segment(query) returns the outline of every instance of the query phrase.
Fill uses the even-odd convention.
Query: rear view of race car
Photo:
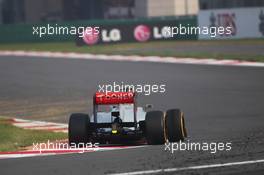
[[[184,115],[179,109],[170,109],[165,112],[156,110],[154,111],[149,111],[141,107],[137,107],[137,96],[135,92],[110,92],[106,93],[96,92],[93,98],[93,113],[91,117],[87,114],[77,113],[71,114],[69,122],[69,143],[76,143],[74,144],[91,142],[108,143],[118,143],[127,142],[144,141],[150,144],[162,144],[167,141],[172,142],[176,142],[184,139],[187,135],[185,126]]]

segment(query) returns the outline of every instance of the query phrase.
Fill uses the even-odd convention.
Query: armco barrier
[[[148,26],[151,33],[148,40],[161,40],[166,39],[162,37],[158,38],[153,37],[153,28],[157,26],[157,30],[161,30],[162,27],[167,25],[171,26],[184,25],[197,26],[197,16],[185,16],[181,17],[174,17],[158,18],[134,19],[126,20],[128,19],[112,20],[97,20],[81,21],[67,22],[53,23],[49,23],[50,25],[55,26],[55,25],[68,27],[75,26],[75,27],[82,26],[100,26],[100,35],[104,34],[104,38],[100,37],[98,43],[115,43],[116,40],[111,39],[110,33],[114,29],[120,30],[121,39],[116,42],[134,42],[138,41],[134,37],[134,28],[139,25]],[[48,23],[38,23],[40,24],[18,24],[0,25],[0,43],[11,43],[42,42],[57,42],[72,41],[76,40],[76,36],[70,35],[46,35],[41,37],[41,38],[37,35],[33,35],[33,27],[40,26],[47,26]],[[188,35],[184,36],[171,38],[172,39],[196,40],[198,35]],[[85,43],[79,40],[77,42],[81,45]],[[111,34],[114,35],[113,32]]]

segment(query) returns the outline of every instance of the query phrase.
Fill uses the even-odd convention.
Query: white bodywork
[[[133,105],[129,104],[120,104],[119,107],[120,117],[123,123],[124,122],[134,122],[134,114],[133,109],[134,111]],[[111,123],[111,112],[97,112],[97,122],[100,123]],[[143,109],[142,107],[137,107],[137,122],[144,120],[145,120],[145,117],[146,113]],[[93,123],[94,121],[94,116],[92,115],[90,119]]]

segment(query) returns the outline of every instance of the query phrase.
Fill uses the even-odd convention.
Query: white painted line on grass
[[[212,168],[228,167],[231,166],[245,165],[252,164],[260,163],[264,163],[264,159],[261,159],[257,160],[246,161],[234,162],[227,163],[211,164],[207,165],[191,166],[187,167],[171,168],[164,169],[148,170],[138,171],[130,172],[120,173],[108,174],[111,175],[135,175],[148,174],[165,173],[175,172],[191,170],[196,170]]]

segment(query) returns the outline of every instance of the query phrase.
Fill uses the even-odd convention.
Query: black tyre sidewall
[[[166,131],[167,137],[170,143],[171,142],[179,142],[180,140],[183,141],[186,134],[184,133],[185,131],[184,120],[182,112],[178,109],[171,109],[166,112]],[[182,120],[184,121],[181,121]]]
[[[85,114],[77,113],[75,113],[70,116],[69,125],[68,131],[69,141],[70,144],[74,143],[76,144],[83,143],[87,143],[89,140],[89,130],[90,120],[89,115]]]
[[[152,144],[155,145],[160,144],[164,144],[165,140],[164,135],[164,115],[162,111],[150,111],[146,113],[146,121],[145,119],[146,127],[146,137],[148,144]]]

